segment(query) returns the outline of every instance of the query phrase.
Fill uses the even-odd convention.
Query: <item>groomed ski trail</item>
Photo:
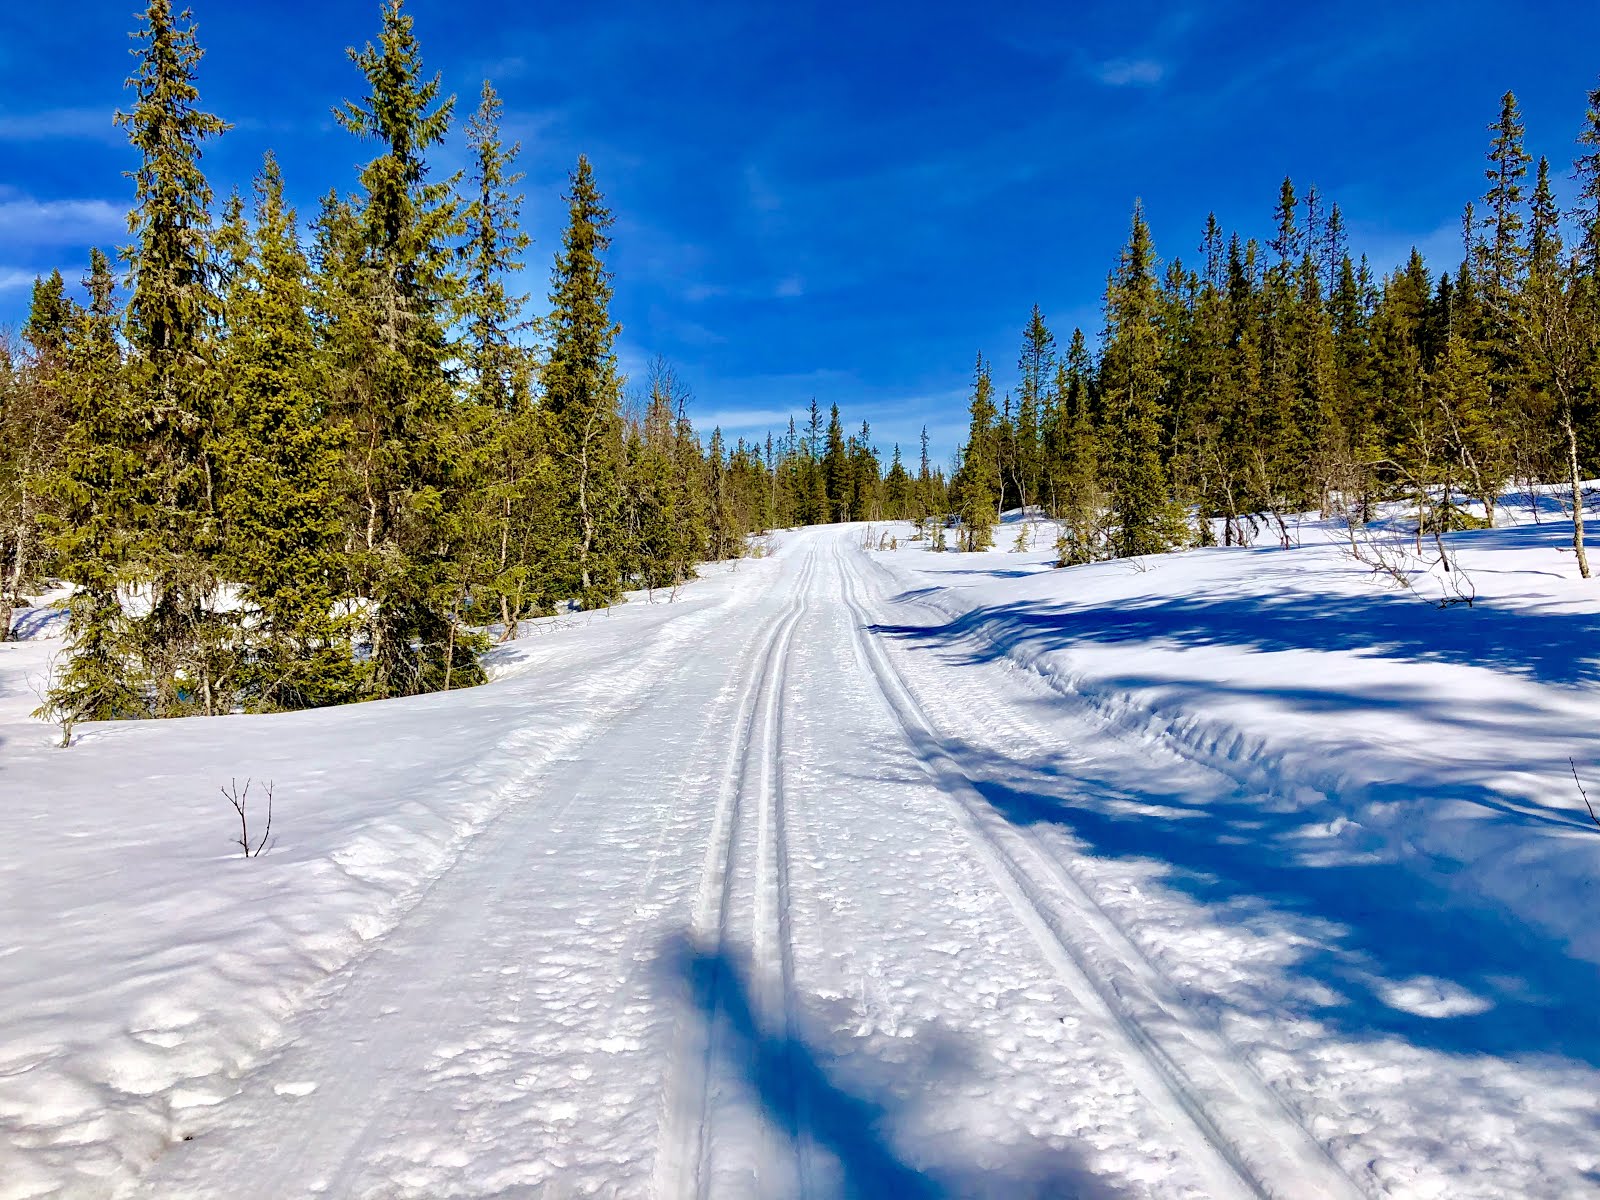
[[[522,795],[366,956],[339,974],[273,1057],[244,1076],[237,1095],[183,1114],[177,1141],[140,1183],[143,1198],[334,1196],[370,1200],[601,1195],[676,1200],[896,1195],[918,1200],[960,1196],[1347,1197],[1362,1194],[1305,1127],[1061,866],[991,808],[874,631],[874,601],[853,529],[826,528],[786,535],[774,559],[747,564],[724,605],[669,622],[638,658],[653,684],[607,707],[583,747],[515,780]]]
[[[727,956],[734,951],[738,866],[754,850],[754,897],[745,914],[750,922],[757,1019],[781,1029],[787,1043],[795,1038],[793,949],[790,942],[788,872],[780,756],[785,676],[791,645],[805,610],[817,552],[811,551],[794,585],[794,596],[774,623],[739,703],[699,887],[682,952],[692,958],[684,971],[692,987],[686,1010],[680,1017],[664,1098],[666,1107],[655,1175],[655,1195],[663,1200],[687,1200],[716,1194],[716,1122],[739,1119],[735,1113],[720,1117],[719,1052],[729,991]],[[805,1133],[786,1143],[765,1123],[751,1141],[762,1150],[753,1160],[734,1164],[724,1171],[763,1196],[807,1195]],[[755,807],[754,838],[747,827],[750,808]]]
[[[1340,1200],[1364,1195],[1292,1112],[1206,1024],[1189,1011],[1174,990],[1066,871],[995,814],[954,754],[947,750],[921,705],[871,634],[875,621],[861,598],[860,558],[843,552],[840,538],[833,547],[842,583],[841,599],[852,614],[857,652],[925,770],[958,810],[977,855],[1043,953],[1081,1002],[1098,1010],[1124,1032],[1142,1088],[1153,1105],[1176,1110],[1191,1130],[1190,1147],[1205,1167],[1212,1196],[1296,1197],[1310,1195]]]

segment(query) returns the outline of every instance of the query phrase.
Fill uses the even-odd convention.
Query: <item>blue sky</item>
[[[974,354],[988,354],[1008,387],[1029,308],[1038,302],[1063,345],[1074,324],[1098,328],[1100,289],[1142,196],[1162,255],[1192,258],[1207,211],[1247,234],[1264,234],[1284,174],[1342,204],[1356,248],[1387,267],[1419,243],[1438,269],[1454,267],[1460,207],[1483,191],[1483,154],[1503,90],[1518,92],[1533,154],[1548,153],[1564,184],[1587,89],[1600,84],[1600,4],[1412,1],[1404,4],[884,3],[613,2],[603,5],[410,0],[427,61],[468,110],[485,75],[502,91],[528,176],[529,288],[542,298],[564,211],[558,194],[577,153],[588,153],[617,219],[613,256],[623,366],[638,379],[651,355],[666,355],[694,390],[697,426],[755,435],[818,400],[839,403],[850,424],[868,418],[884,455],[897,439],[911,459],[924,422],[941,460],[957,445]],[[0,322],[19,322],[33,274],[57,266],[76,279],[90,244],[120,244],[131,154],[109,116],[123,102],[134,0],[77,0],[66,19],[43,4],[4,5],[0,31]],[[203,46],[202,101],[238,128],[209,148],[204,163],[219,193],[249,180],[266,148],[277,150],[293,197],[308,211],[330,185],[348,189],[367,149],[332,124],[329,108],[361,87],[342,50],[376,35],[378,0],[192,0]],[[446,173],[463,160],[460,130],[437,164]]]

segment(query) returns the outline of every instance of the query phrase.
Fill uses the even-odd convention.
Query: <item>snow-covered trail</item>
[[[1270,827],[1273,806],[1219,766],[1121,725],[1006,659],[947,641],[948,617],[861,547],[859,529],[831,527],[784,535],[775,556],[718,581],[705,600],[655,611],[633,656],[577,661],[595,673],[565,681],[593,709],[562,749],[521,766],[501,752],[483,783],[514,794],[392,926],[323,985],[228,1094],[172,1105],[175,1139],[128,1191],[144,1197],[637,1197],[1020,1196],[1279,1197],[1576,1195],[1600,1180],[1595,1037],[1572,1029],[1580,1004],[1553,974],[1524,969],[1486,998],[1439,979],[1385,977],[1382,960],[1344,952],[1337,905],[1296,908],[1269,894],[1207,905],[1202,865],[1134,853],[1107,833],[1148,815],[1153,849],[1174,821],[1255,807],[1210,849],[1221,872],[1253,853],[1249,830]],[[1515,973],[1510,925],[1418,911],[1430,936]],[[532,707],[552,678],[536,672],[479,691]],[[1386,998],[1398,1022],[1340,1005],[1361,988]],[[1445,902],[1398,889],[1384,900]]]
[[[148,1196],[759,1195],[1055,1195],[1067,1191],[1225,1196],[1264,1192],[1197,1095],[1142,1032],[1108,1007],[1071,957],[1042,937],[1038,901],[996,869],[992,850],[903,722],[865,627],[860,570],[837,529],[791,537],[760,591],[722,610],[723,625],[596,738],[605,752],[581,754],[544,772],[529,799],[493,823],[374,950],[333,980],[277,1058],[249,1075],[239,1096],[198,1114],[142,1184]]]

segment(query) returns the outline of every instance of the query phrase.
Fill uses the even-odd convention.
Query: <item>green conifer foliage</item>
[[[913,483],[903,464],[900,447],[898,443],[893,446],[891,464],[884,481],[885,505],[885,518],[892,520],[905,520],[914,518],[912,510]]]
[[[533,541],[527,534],[534,509],[542,436],[531,393],[531,355],[515,338],[529,326],[520,316],[528,296],[508,291],[508,282],[524,269],[524,255],[532,240],[521,228],[522,194],[513,191],[524,175],[513,169],[521,144],[506,145],[500,133],[503,104],[490,82],[483,82],[478,111],[467,125],[469,200],[463,213],[467,236],[462,255],[466,277],[460,307],[466,326],[464,351],[470,402],[477,409],[463,414],[461,437],[480,468],[473,502],[456,509],[464,551],[456,569],[468,579],[475,612],[484,620],[500,620],[503,640],[517,637],[520,618],[537,609],[538,579],[545,571],[532,556]]]
[[[610,243],[607,231],[612,223],[587,158],[582,156],[570,178],[569,219],[552,278],[551,349],[543,375],[545,427],[557,490],[554,511],[558,522],[551,570],[566,568],[565,594],[576,596],[585,608],[604,607],[620,597],[622,576],[620,381],[613,346],[619,329],[610,319],[611,282],[602,257]]]
[[[144,464],[131,515],[130,570],[148,602],[136,623],[135,641],[153,685],[156,715],[178,715],[200,706],[207,714],[225,709],[218,691],[228,655],[226,621],[216,612],[218,583],[213,562],[220,536],[211,443],[216,431],[215,341],[220,314],[210,250],[210,189],[200,165],[203,143],[227,130],[226,122],[199,109],[195,77],[202,52],[186,13],[175,18],[169,0],[150,0],[139,35],[138,70],[128,81],[136,99],[132,111],[116,116],[140,156],[129,226],[135,241],[124,253],[132,289],[126,315],[129,391]]]
[[[1130,240],[1106,297],[1107,326],[1101,365],[1101,381],[1110,439],[1106,463],[1110,504],[1114,524],[1113,549],[1120,558],[1169,550],[1179,536],[1161,453],[1164,386],[1154,253],[1141,205],[1135,207]]]
[[[971,552],[989,549],[993,542],[993,531],[998,519],[1001,487],[993,380],[988,363],[979,354],[975,368],[972,398],[969,407],[969,429],[960,467],[953,484],[954,497],[960,522],[960,543],[963,550]]]
[[[1065,566],[1091,562],[1103,554],[1101,527],[1106,500],[1100,484],[1102,473],[1100,449],[1090,392],[1093,367],[1083,332],[1075,327],[1059,377],[1061,425],[1058,492],[1062,530],[1058,546],[1058,565]]]
[[[144,466],[135,437],[118,329],[120,323],[109,259],[95,248],[86,284],[90,303],[69,317],[63,336],[63,400],[67,426],[59,469],[50,486],[57,505],[50,531],[63,578],[76,586],[69,604],[67,635],[70,652],[40,712],[61,724],[67,741],[76,723],[147,715],[149,710],[119,589],[127,580],[133,512]]]
[[[60,271],[34,281],[31,310],[23,328],[23,346],[0,331],[0,642],[9,639],[14,614],[31,580],[42,574],[50,553],[42,529],[51,505],[48,480],[58,467],[65,422],[63,399],[65,337],[78,307],[67,297]]]
[[[451,563],[463,540],[451,517],[467,488],[457,444],[449,363],[455,351],[448,332],[460,290],[452,241],[462,231],[451,180],[430,182],[427,152],[445,141],[454,101],[440,98],[440,78],[425,79],[412,21],[397,0],[383,6],[379,43],[347,52],[368,83],[368,95],[334,110],[337,120],[352,134],[377,143],[380,153],[360,171],[361,190],[353,205],[329,198],[318,227],[325,348],[336,398],[334,413],[350,425],[350,468],[357,535],[350,567],[365,608],[366,674],[364,694],[375,697],[416,694],[475,679],[474,640],[459,632],[460,580]]]
[[[270,154],[257,181],[254,223],[247,255],[234,270],[226,300],[229,337],[222,366],[228,418],[215,450],[224,536],[217,563],[225,576],[239,588],[246,653],[240,658],[237,687],[247,708],[262,711],[315,707],[347,701],[357,694],[351,618],[340,610],[345,596],[343,496],[346,425],[326,418],[318,399],[322,391],[315,335],[310,316],[309,265],[297,239],[295,212],[284,201],[282,176]]]
[[[839,407],[835,403],[831,408],[824,450],[821,457],[821,472],[826,500],[824,522],[851,520],[850,507],[850,459],[846,447]]]

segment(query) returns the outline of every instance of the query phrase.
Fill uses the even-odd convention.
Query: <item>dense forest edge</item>
[[[141,23],[130,111],[117,116],[137,157],[127,248],[92,252],[80,291],[56,273],[38,280],[21,334],[0,339],[0,635],[23,600],[56,579],[69,585],[66,653],[40,712],[70,733],[81,721],[299,709],[472,686],[484,679],[479,655],[530,616],[615,604],[628,589],[676,588],[702,563],[741,556],[760,530],[841,520],[914,520],[936,549],[985,550],[1006,508],[1034,509],[1056,520],[1060,566],[1210,544],[1291,543],[1289,516],[1314,510],[1361,528],[1381,502],[1411,506],[1417,542],[1489,523],[1508,486],[1567,485],[1578,569],[1586,577],[1581,479],[1596,453],[1594,411],[1600,387],[1600,88],[1590,94],[1573,164],[1577,207],[1559,211],[1547,158],[1533,162],[1514,94],[1505,94],[1488,151],[1485,194],[1463,212],[1461,261],[1437,276],[1419,253],[1383,277],[1350,249],[1340,207],[1284,181],[1266,245],[1207,221],[1196,266],[1159,260],[1141,208],[1107,285],[1098,337],[1074,329],[1063,352],[1037,306],[1024,328],[1015,389],[999,397],[989,361],[976,360],[967,437],[947,478],[923,441],[912,465],[895,445],[886,469],[866,421],[848,434],[837,403],[759,442],[700,436],[689,416],[690,388],[664,359],[631,383],[619,373],[607,257],[613,218],[586,157],[569,174],[566,224],[540,313],[520,283],[532,245],[522,226],[520,147],[501,136],[502,103],[489,81],[462,127],[470,167],[437,179],[428,158],[456,134],[456,102],[428,72],[402,0],[385,2],[377,42],[347,52],[366,93],[334,109],[340,127],[376,152],[347,191],[329,189],[303,236],[270,153],[249,196],[214,197],[201,168],[203,147],[230,127],[202,107],[195,80],[202,53],[190,14],[151,0]]]

